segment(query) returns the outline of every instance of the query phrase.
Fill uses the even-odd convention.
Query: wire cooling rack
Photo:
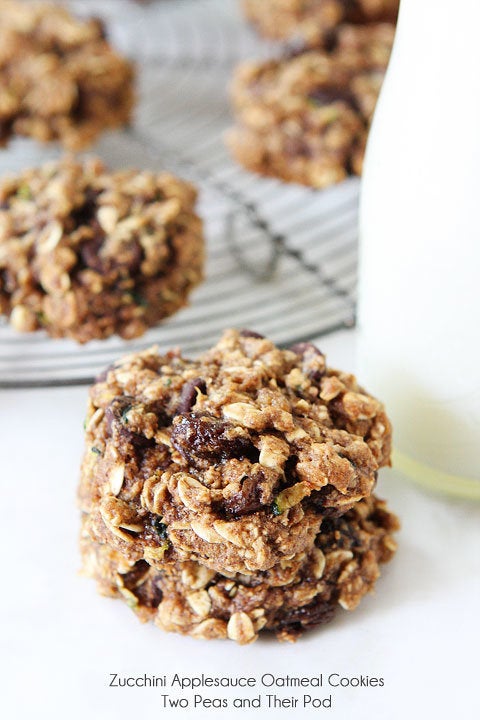
[[[185,354],[196,354],[215,342],[225,327],[250,327],[282,344],[310,339],[354,323],[356,274],[358,183],[354,178],[323,192],[261,178],[242,170],[230,158],[223,144],[223,134],[231,123],[227,89],[233,66],[243,58],[269,56],[274,50],[253,36],[238,13],[237,0],[156,0],[140,3],[129,0],[79,0],[69,3],[78,14],[102,14],[106,19],[113,42],[125,53],[136,59],[139,78],[139,104],[134,124],[129,130],[105,135],[94,150],[111,167],[131,166],[167,169],[195,182],[200,190],[200,212],[205,220],[208,256],[205,283],[192,294],[190,306],[134,342],[113,338],[80,346],[70,340],[52,340],[41,332],[29,335],[15,333],[6,322],[0,326],[0,387],[41,387],[90,383],[96,374],[122,354],[157,344],[162,350],[179,345]],[[40,147],[29,140],[17,140],[0,153],[0,171],[16,171],[60,155],[58,148]]]

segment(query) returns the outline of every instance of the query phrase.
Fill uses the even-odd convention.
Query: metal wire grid
[[[89,383],[100,370],[122,354],[157,344],[162,349],[179,345],[186,354],[196,354],[214,343],[226,326],[251,327],[282,344],[309,339],[353,324],[355,311],[358,182],[353,179],[329,190],[318,192],[255,176],[240,169],[230,158],[221,139],[230,122],[227,88],[233,66],[241,59],[273,52],[250,34],[236,13],[236,0],[159,0],[142,7],[127,0],[105,0],[100,6],[112,29],[115,43],[137,60],[140,86],[139,108],[134,125],[126,132],[106,135],[95,150],[110,166],[164,167],[194,181],[200,188],[200,211],[206,222],[208,249],[206,281],[192,296],[192,305],[136,341],[128,342],[114,338],[80,347],[69,340],[53,340],[40,333],[20,336],[5,324],[0,327],[0,387],[40,387]],[[14,142],[0,157],[2,170],[17,170],[59,155],[58,148],[41,148],[23,140]],[[100,8],[91,0],[72,2],[75,11],[86,13]]]

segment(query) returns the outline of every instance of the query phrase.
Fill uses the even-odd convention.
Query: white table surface
[[[291,710],[265,708],[266,694],[299,698],[296,713],[301,717],[413,719],[422,718],[469,720],[480,717],[478,682],[480,571],[479,523],[480,506],[426,494],[393,471],[382,472],[378,492],[402,518],[398,555],[384,571],[375,594],[364,599],[359,609],[351,614],[341,611],[333,623],[309,634],[292,646],[265,639],[243,648],[226,641],[206,642],[164,633],[151,625],[142,625],[123,603],[98,596],[93,581],[79,577],[77,539],[79,520],[75,496],[81,454],[86,388],[4,392],[0,395],[1,437],[0,471],[2,503],[1,682],[0,715],[8,720],[47,719],[194,718],[226,717],[224,709],[169,710],[162,707],[162,695],[183,696],[178,690],[155,688],[108,688],[110,672],[131,676],[156,675],[245,675],[260,678],[262,674],[306,676],[375,676],[384,678],[384,686],[340,689],[262,688],[263,710],[231,710],[228,715],[241,718],[286,717]],[[354,367],[354,332],[345,332],[320,340],[332,366]],[[332,707],[309,711],[301,708],[304,693],[320,698],[332,694]],[[256,697],[260,690],[245,692],[204,689],[195,691],[205,697]]]

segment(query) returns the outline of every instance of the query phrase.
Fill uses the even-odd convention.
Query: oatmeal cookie
[[[86,424],[86,450],[83,463],[80,492],[81,509],[89,515],[89,531],[95,540],[118,549],[129,561],[143,560],[162,568],[166,562],[193,560],[221,573],[236,572],[247,574],[267,570],[312,546],[323,518],[343,514],[373,490],[378,468],[390,462],[391,428],[382,404],[361,389],[353,376],[327,367],[324,355],[313,344],[300,343],[284,351],[254,332],[227,330],[217,345],[194,361],[183,358],[177,351],[160,356],[155,348],[127,357],[106,371],[91,389]]]
[[[286,40],[297,38],[310,45],[317,44],[324,34],[341,23],[395,22],[398,12],[399,0],[243,0],[242,5],[246,17],[263,36],[276,40]]]
[[[227,136],[227,143],[235,159],[247,168],[261,174],[320,188],[339,182],[349,175],[361,173],[366,137],[393,43],[394,27],[390,23],[368,26],[341,26],[330,39],[328,49],[316,49],[261,63],[243,63],[238,67],[233,80],[232,93],[236,125]]]
[[[204,248],[201,222],[194,211],[196,193],[193,187],[168,174],[129,170],[110,172],[97,160],[75,161],[70,158],[0,180],[0,313],[9,315],[12,326],[21,331],[33,331],[43,328],[51,337],[68,337],[83,343],[93,339],[102,339],[116,333],[127,339],[136,337],[186,304],[189,293],[202,279]]]
[[[82,20],[74,18],[67,10],[52,3],[11,0],[0,0],[0,145],[5,145],[12,135],[29,136],[43,142],[59,140],[69,149],[76,150],[92,143],[103,130],[124,125],[129,122],[134,104],[134,66],[114,51],[105,38],[105,28],[99,19]]]
[[[251,576],[236,574],[225,576],[194,562],[181,562],[161,568],[154,567],[144,560],[130,562],[117,550],[92,540],[84,525],[81,541],[84,574],[95,579],[102,594],[124,599],[143,621],[153,620],[161,629],[205,639],[229,637],[242,645],[256,640],[261,630],[273,630],[280,640],[294,640],[305,631],[331,620],[339,606],[352,611],[368,591],[372,590],[379,575],[379,564],[389,561],[397,547],[391,533],[398,529],[398,521],[381,500],[372,497],[361,501],[342,517],[324,520],[313,547],[302,555],[293,572],[288,563],[274,571],[259,572]]]

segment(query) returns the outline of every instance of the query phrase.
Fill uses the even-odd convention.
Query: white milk
[[[480,0],[402,0],[394,51],[369,140],[361,197],[359,317],[360,341],[358,374],[363,384],[385,402],[394,424],[395,463],[406,473],[436,487],[467,496],[480,495],[480,39]]]

